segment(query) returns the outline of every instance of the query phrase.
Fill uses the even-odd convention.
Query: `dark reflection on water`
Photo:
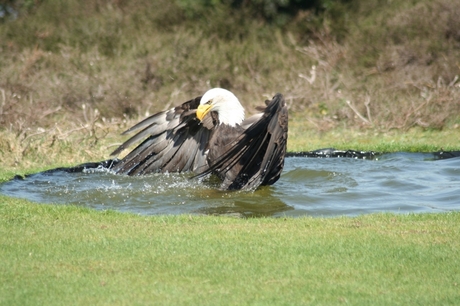
[[[349,158],[318,158],[292,157],[286,158],[285,169],[280,179],[275,185],[261,188],[254,192],[225,192],[216,190],[217,182],[212,179],[201,182],[183,174],[159,174],[140,177],[119,176],[103,170],[93,170],[80,173],[70,173],[63,171],[34,174],[23,179],[15,179],[0,185],[0,193],[15,197],[25,198],[35,202],[48,203],[74,204],[99,209],[110,209],[147,215],[160,214],[181,214],[186,213],[230,215],[246,217],[275,216],[300,216],[304,215],[321,216],[356,215],[377,212],[393,212],[397,213],[420,212],[442,212],[460,209],[460,158],[440,160],[434,158],[433,154],[413,153],[382,154],[372,160]]]

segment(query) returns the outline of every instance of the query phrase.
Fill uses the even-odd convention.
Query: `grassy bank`
[[[246,219],[188,216],[143,217],[112,212],[101,212],[70,206],[38,205],[2,197],[0,201],[1,266],[0,305],[59,304],[172,304],[176,305],[261,304],[370,304],[377,305],[400,304],[458,304],[460,297],[458,288],[460,271],[458,259],[460,213],[408,215],[370,215],[354,218]]]
[[[10,178],[17,174],[22,174],[32,173],[60,166],[71,166],[87,162],[104,160],[110,158],[110,152],[127,138],[120,135],[127,127],[136,124],[135,120],[109,122],[92,126],[88,124],[77,127],[64,127],[60,129],[58,125],[50,129],[41,129],[18,135],[11,131],[0,131],[0,158],[2,162],[2,171],[0,171],[0,180]],[[458,130],[452,129],[427,131],[419,128],[415,128],[402,133],[398,131],[382,132],[373,130],[349,129],[335,129],[318,133],[310,124],[302,121],[300,117],[294,116],[290,121],[288,145],[288,152],[310,151],[323,148],[332,148],[347,150],[357,150],[383,152],[428,152],[460,150]]]

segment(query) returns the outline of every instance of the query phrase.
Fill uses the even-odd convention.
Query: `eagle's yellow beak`
[[[207,104],[203,105],[199,105],[196,112],[196,115],[199,120],[202,121],[205,116],[211,109],[212,105],[210,104]]]

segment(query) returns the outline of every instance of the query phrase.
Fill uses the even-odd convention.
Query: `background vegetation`
[[[208,0],[195,1],[98,0],[8,0],[0,5],[0,143],[0,154],[16,156],[8,164],[16,164],[39,147],[70,146],[66,141],[87,140],[93,145],[105,138],[118,133],[139,118],[198,96],[211,87],[221,86],[233,90],[250,112],[265,99],[278,92],[284,93],[289,104],[293,124],[315,133],[329,133],[335,130],[353,130],[376,133],[387,133],[394,130],[405,132],[412,128],[458,131],[460,120],[460,31],[460,2],[453,0],[386,1],[382,0],[242,1]]]

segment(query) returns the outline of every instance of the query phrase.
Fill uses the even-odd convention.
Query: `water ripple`
[[[141,177],[118,176],[108,171],[88,171],[80,173],[69,173],[62,171],[35,174],[22,179],[15,179],[0,185],[0,193],[15,197],[25,198],[35,202],[73,204],[99,209],[112,209],[149,215],[154,214],[180,214],[185,213],[224,214],[242,216],[300,216],[304,215],[321,216],[356,215],[377,212],[393,212],[397,213],[420,212],[442,212],[460,209],[460,158],[441,160],[434,160],[431,154],[395,153],[381,155],[378,160],[369,160],[346,158],[316,158],[294,157],[287,158],[284,171],[280,179],[275,185],[261,188],[254,192],[225,192],[216,190],[218,183],[213,177],[199,181],[183,174],[158,174]]]

